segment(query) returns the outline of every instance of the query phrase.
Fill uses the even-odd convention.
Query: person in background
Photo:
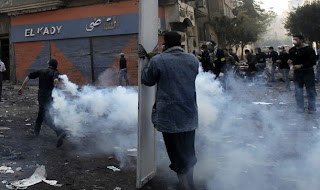
[[[3,103],[2,96],[2,87],[3,77],[4,73],[6,70],[5,64],[1,61],[1,58],[0,61],[0,102]]]
[[[315,81],[318,82],[320,77],[320,46],[319,49],[317,51],[317,69],[316,67],[317,70],[315,76]]]
[[[256,53],[256,58],[257,64],[256,62],[255,66],[258,72],[260,72],[260,73],[264,71],[264,69],[266,66],[266,59],[267,55],[263,52],[261,51],[261,47],[260,49],[259,47],[255,49]]]
[[[122,78],[125,78],[126,84],[127,87],[129,85],[129,81],[127,73],[127,62],[125,58],[125,54],[124,53],[120,53],[119,69],[119,86],[123,85],[122,84]]]
[[[272,62],[271,73],[271,82],[275,82],[275,74],[276,62],[278,59],[278,54],[276,51],[275,52],[273,47],[269,47],[269,56],[268,54],[267,58],[271,58]]]
[[[210,41],[206,43],[207,47],[209,51],[210,60],[212,65],[214,65],[213,72],[216,76],[216,78],[218,78],[224,67],[226,62],[226,58],[225,58],[223,50],[219,48],[215,42],[214,41]]]
[[[226,63],[224,67],[223,68],[223,72],[224,76],[223,74],[222,85],[224,90],[228,89],[227,88],[227,85],[228,81],[229,73],[232,69],[232,68],[236,63],[236,62],[233,56],[231,55],[230,54],[228,49],[223,49],[226,60]]]
[[[254,75],[252,74],[255,70],[256,72],[256,68],[255,66],[257,62],[256,61],[255,55],[252,54],[249,49],[246,49],[245,52],[245,57],[247,61],[248,62],[246,62],[249,67],[248,66],[247,75],[248,77],[252,77]]]
[[[288,63],[289,55],[286,51],[284,47],[282,46],[281,46],[278,51],[279,51],[279,56],[277,61],[276,61],[279,66],[279,68],[281,72],[285,82],[286,87],[286,91],[290,91],[290,82],[289,75],[290,67]]]
[[[294,75],[295,95],[297,106],[297,112],[302,114],[305,110],[304,105],[304,98],[303,91],[304,85],[306,88],[307,95],[308,101],[308,113],[312,114],[312,113],[316,112],[316,99],[315,78],[313,66],[316,64],[316,56],[315,52],[312,47],[304,43],[304,37],[301,35],[293,35],[293,42],[294,46],[289,51],[289,57],[288,64],[293,66]]]
[[[141,79],[142,83],[147,86],[153,86],[157,84],[156,98],[152,112],[152,121],[156,129],[162,133],[169,158],[171,162],[170,168],[177,173],[179,181],[179,190],[189,190],[194,189],[193,178],[193,169],[197,161],[194,144],[195,138],[195,131],[198,127],[198,111],[195,84],[196,77],[199,70],[199,62],[196,57],[191,54],[185,53],[181,46],[181,36],[176,32],[167,32],[164,37],[166,51],[153,57],[146,66],[142,69]]]
[[[229,54],[233,56],[235,61],[238,62],[239,62],[239,59],[237,55],[235,55],[237,54],[232,51],[234,50],[230,48],[229,50]]]
[[[53,99],[52,98],[52,91],[57,84],[58,84],[59,80],[58,78],[60,74],[58,70],[57,71],[58,64],[57,60],[53,59],[48,61],[48,68],[35,71],[29,74],[25,79],[23,83],[18,92],[20,96],[30,79],[34,79],[39,78],[39,83],[38,98],[39,108],[38,115],[35,126],[34,133],[37,136],[39,136],[43,120],[51,129],[55,131],[58,137],[57,148],[61,146],[66,135],[65,131],[61,128],[55,125],[53,120],[50,114],[50,111]]]
[[[201,48],[201,61],[200,59],[201,65],[202,67],[204,72],[209,72],[213,70],[213,66],[210,60],[210,57],[209,52],[207,48],[207,45],[202,45]]]

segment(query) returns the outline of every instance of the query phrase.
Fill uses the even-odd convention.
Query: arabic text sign
[[[138,33],[139,27],[139,16],[136,12],[132,14],[105,16],[90,18],[71,20],[34,24],[26,25],[12,26],[11,32],[12,42],[23,42],[30,41],[49,40],[59,39],[76,38],[86,37],[101,36],[111,35],[130,34],[134,34]]]

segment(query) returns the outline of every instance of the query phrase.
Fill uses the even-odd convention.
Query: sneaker
[[[67,133],[63,132],[58,136],[58,139],[56,147],[58,148],[62,146],[63,145],[63,141],[66,136],[66,134]]]

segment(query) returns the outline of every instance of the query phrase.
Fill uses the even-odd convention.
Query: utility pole
[[[151,118],[152,107],[155,101],[155,87],[148,87],[141,84],[141,71],[148,62],[148,59],[140,59],[139,62],[139,96],[138,127],[138,146],[137,169],[137,174],[136,187],[140,188],[146,183],[154,177],[156,172],[156,151],[155,130],[152,123]],[[151,52],[158,44],[158,0],[139,0],[139,43],[144,46],[144,47],[147,52]]]

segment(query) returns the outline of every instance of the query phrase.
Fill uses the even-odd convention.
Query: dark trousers
[[[2,86],[3,78],[3,74],[4,73],[0,72],[0,100],[2,100]]]
[[[37,136],[40,132],[43,121],[45,121],[46,125],[48,125],[51,129],[55,131],[58,137],[63,131],[64,133],[64,130],[56,126],[55,125],[49,111],[51,104],[51,102],[45,101],[47,102],[39,101],[39,109],[38,116],[36,120],[35,129],[35,133]]]
[[[189,170],[191,168],[196,164],[197,160],[195,153],[194,143],[195,139],[195,131],[189,131],[191,132],[173,133],[163,133],[162,132],[165,143],[168,155],[171,162],[170,168],[178,174],[186,174]]]
[[[300,110],[304,110],[304,103],[303,88],[305,85],[308,99],[308,110],[311,111],[315,111],[316,109],[316,98],[315,81],[315,77],[313,68],[305,70],[300,70],[294,71],[294,76],[295,92],[295,96],[297,104],[298,109]]]

